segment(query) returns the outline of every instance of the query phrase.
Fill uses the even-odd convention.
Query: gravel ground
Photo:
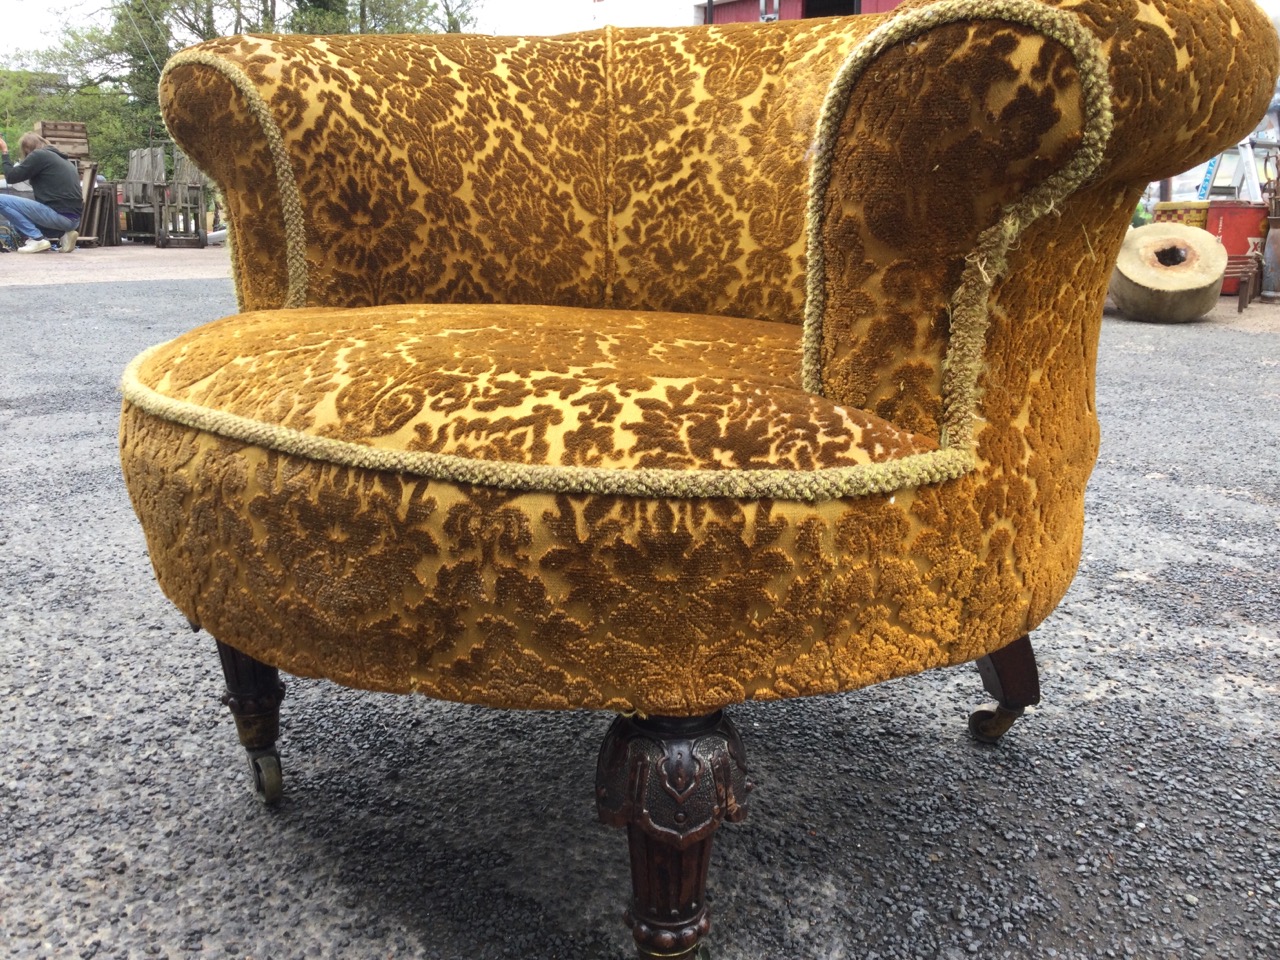
[[[229,280],[0,288],[0,845],[0,957],[364,957],[625,959],[630,937],[617,916],[628,884],[624,836],[594,823],[593,762],[608,719],[594,714],[510,714],[294,680],[284,707],[285,801],[272,812],[255,802],[230,718],[216,702],[222,686],[211,639],[193,634],[157,590],[120,478],[115,451],[116,383],[125,361],[141,348],[235,309]],[[1105,320],[1098,392],[1105,444],[1090,492],[1084,563],[1068,598],[1036,635],[1046,700],[993,749],[969,741],[964,717],[983,697],[976,670],[940,671],[837,697],[735,709],[757,785],[748,822],[719,832],[712,877],[715,958],[1280,958],[1280,685],[1280,307],[1260,306],[1177,329]]]

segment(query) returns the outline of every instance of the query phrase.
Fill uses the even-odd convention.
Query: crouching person
[[[67,253],[74,249],[79,236],[77,230],[83,208],[81,183],[75,165],[63,154],[48,144],[44,138],[33,132],[22,134],[19,145],[22,158],[17,164],[11,162],[7,143],[0,137],[0,159],[3,165],[3,173],[8,183],[30,182],[35,199],[0,194],[0,213],[27,241],[19,249],[19,253],[35,253],[50,249],[51,243],[45,236],[45,232],[61,233],[60,249]]]

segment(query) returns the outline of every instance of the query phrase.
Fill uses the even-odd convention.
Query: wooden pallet
[[[167,175],[168,147],[159,145],[129,151],[129,176],[122,184],[121,197],[126,223],[122,236],[131,240],[153,240],[157,247],[206,247],[207,233],[205,228],[206,184],[204,177],[191,161],[175,148],[172,159],[173,177]]]
[[[86,184],[84,212],[81,219],[79,244],[90,247],[101,246],[119,246],[121,242],[115,185],[104,183],[96,183],[96,176],[93,182]]]
[[[1237,259],[1233,257],[1225,272],[1225,279],[1235,278],[1239,280],[1237,312],[1242,313],[1252,300],[1262,297],[1263,264],[1261,255],[1252,254]]]
[[[35,132],[42,137],[51,145],[71,159],[82,172],[91,162],[89,140],[86,124],[81,122],[55,121],[40,120],[35,126]]]
[[[121,185],[121,208],[124,212],[125,226],[122,235],[124,239],[156,241],[158,224],[162,221],[162,202],[164,187],[167,178],[165,162],[165,149],[162,145],[129,150],[128,173]]]

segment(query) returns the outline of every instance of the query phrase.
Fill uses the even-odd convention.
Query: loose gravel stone
[[[222,685],[211,639],[192,631],[157,590],[116,458],[117,382],[126,360],[145,347],[236,309],[227,280],[0,288],[0,585],[0,957],[428,958],[622,960],[631,950],[620,916],[629,883],[624,836],[594,821],[593,762],[609,718],[585,713],[507,713],[292,680],[283,711],[284,802],[273,811],[257,805],[231,721],[217,701]],[[1248,960],[1280,956],[1280,780],[1277,611],[1280,589],[1280,308],[1257,306],[1177,328],[1104,320],[1097,399],[1105,439],[1092,483],[1080,574],[1060,607],[1035,635],[1045,696],[996,748],[970,741],[964,718],[983,696],[972,668],[933,672],[849,694],[735,708],[757,786],[748,820],[718,833],[710,883],[716,960],[759,958],[1094,960],[1108,958]]]

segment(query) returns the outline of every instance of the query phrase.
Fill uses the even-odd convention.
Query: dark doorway
[[[805,0],[803,18],[812,18],[851,15],[861,13],[861,0]]]

